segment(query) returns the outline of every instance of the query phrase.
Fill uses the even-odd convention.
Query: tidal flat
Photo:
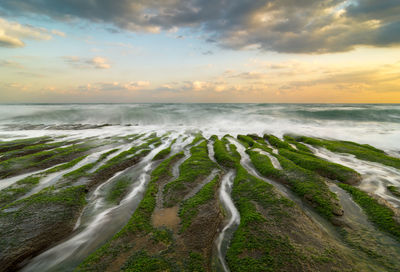
[[[177,133],[172,131],[161,134],[153,132],[114,137],[95,138],[89,137],[78,140],[66,140],[61,137],[27,138],[0,142],[1,157],[0,172],[3,178],[0,182],[8,182],[0,192],[0,271],[7,271],[277,271],[400,271],[400,219],[398,206],[400,183],[383,184],[386,194],[375,194],[362,189],[364,174],[337,161],[344,156],[388,168],[399,177],[400,159],[370,145],[290,134],[280,138],[270,134],[211,135],[207,137],[200,132]],[[330,152],[330,157],[320,157],[315,150]]]
[[[0,139],[0,271],[380,271],[400,271],[400,154],[397,145],[376,144],[361,138],[351,140],[343,134],[332,136],[309,132],[300,126],[295,126],[286,133],[275,129],[253,129],[251,124],[240,129],[236,127],[240,121],[217,128],[216,123],[191,125],[194,119],[170,126],[166,124],[171,116],[165,113],[164,119],[153,124],[83,124],[53,125],[1,124]],[[392,129],[381,136],[389,142],[394,133],[400,130]],[[156,111],[165,107],[170,111],[178,106],[163,105],[155,107]],[[307,123],[317,131],[319,125]],[[196,113],[195,104],[191,114]],[[340,133],[346,133],[342,126]]]

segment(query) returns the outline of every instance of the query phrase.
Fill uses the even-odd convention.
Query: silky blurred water
[[[46,135],[78,135],[73,126],[65,127],[69,125],[87,124],[94,125],[108,125],[100,128],[90,128],[79,131],[79,135],[86,136],[103,136],[127,134],[131,132],[164,131],[173,130],[183,132],[187,131],[200,130],[207,136],[212,134],[223,135],[228,133],[234,135],[239,134],[255,133],[259,134],[270,133],[279,136],[285,133],[293,133],[366,143],[388,150],[400,151],[400,104],[394,104],[223,104],[20,104],[18,105],[0,105],[0,139],[12,139],[16,137],[28,137]]]

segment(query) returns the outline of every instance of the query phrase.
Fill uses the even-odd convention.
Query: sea
[[[280,137],[287,133],[292,134],[353,141],[364,144],[369,144],[382,149],[394,155],[400,155],[400,104],[222,104],[218,103],[206,104],[185,104],[150,103],[146,104],[6,104],[0,105],[0,140],[9,140],[28,137],[36,137],[46,135],[77,137],[103,137],[136,133],[151,132],[165,133],[169,131],[181,133],[191,133],[201,131],[204,136],[219,135],[256,134],[261,136],[266,133]]]

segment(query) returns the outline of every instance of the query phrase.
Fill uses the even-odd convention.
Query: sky
[[[0,0],[0,103],[95,103],[184,102],[329,103],[400,103],[400,0],[114,0]]]

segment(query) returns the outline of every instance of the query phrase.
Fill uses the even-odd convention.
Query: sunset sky
[[[400,103],[400,0],[266,0],[262,1],[248,0],[117,0],[0,0],[0,103],[29,102],[232,102],[345,103]]]

